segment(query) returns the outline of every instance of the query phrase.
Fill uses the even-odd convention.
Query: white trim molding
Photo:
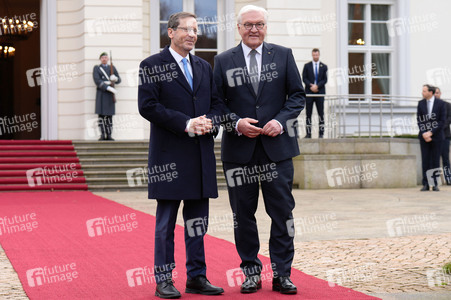
[[[50,69],[57,65],[57,5],[56,0],[41,0],[41,14],[40,23],[41,29],[40,40],[41,48],[40,55],[41,63],[40,67]],[[47,84],[41,85],[41,140],[54,140],[58,139],[58,113],[57,90],[57,82],[50,81]]]

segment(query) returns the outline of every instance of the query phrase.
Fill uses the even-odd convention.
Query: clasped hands
[[[239,132],[246,136],[250,138],[254,138],[260,135],[266,135],[272,137],[279,135],[282,131],[281,127],[276,120],[272,120],[265,124],[264,128],[257,127],[251,124],[259,123],[257,122],[259,121],[251,118],[242,118],[238,124],[237,128]]]
[[[427,142],[431,142],[432,140],[432,135],[433,135],[431,131],[428,131],[424,133],[423,132],[422,136],[426,143]]]
[[[212,120],[207,118],[206,115],[203,115],[192,119],[190,119],[189,127],[187,129],[188,133],[196,134],[199,135],[203,135],[210,132],[213,129]]]
[[[314,84],[310,84],[310,90],[315,93],[317,93],[319,90],[318,85]]]

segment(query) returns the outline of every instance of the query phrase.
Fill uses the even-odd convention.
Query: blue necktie
[[[318,63],[316,63],[315,66],[315,84],[318,84]]]
[[[189,84],[191,88],[192,90],[193,88],[193,79],[188,69],[187,64],[187,60],[188,59],[184,58],[182,60],[184,68],[185,75]]]

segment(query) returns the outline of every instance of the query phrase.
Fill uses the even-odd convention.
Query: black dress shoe
[[[295,285],[292,282],[289,276],[283,276],[281,277],[273,278],[273,283],[272,290],[275,291],[279,292],[282,294],[295,294],[297,293],[297,289]]]
[[[157,284],[155,295],[161,298],[166,299],[176,299],[181,297],[181,295],[179,291],[174,287],[172,279],[169,279],[161,283]]]
[[[438,187],[439,186],[433,186],[432,190],[435,191],[440,191]]]
[[[424,185],[421,189],[420,191],[429,191],[429,186],[428,185]]]
[[[311,138],[311,136],[312,135],[308,134],[303,138]]]
[[[323,137],[323,135],[319,135],[319,138],[322,139]]]
[[[111,135],[107,135],[107,136],[106,140],[113,141],[114,141],[114,140]]]
[[[212,285],[205,276],[201,275],[200,275],[198,276],[197,276],[193,279],[187,279],[185,292],[188,293],[194,294],[211,295],[218,295],[223,293],[224,292],[223,288]]]
[[[253,293],[257,292],[257,290],[262,288],[262,283],[260,275],[253,275],[249,276],[246,276],[246,278],[242,285],[241,284],[240,292],[245,294],[249,293]]]

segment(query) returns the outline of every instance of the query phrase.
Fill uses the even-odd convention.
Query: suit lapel
[[[269,67],[269,66],[272,62],[274,58],[274,51],[272,47],[266,43],[264,41],[262,51],[262,69],[260,78],[266,78],[266,73],[271,73],[272,71]],[[259,83],[258,94],[257,99],[258,99],[266,82],[266,80],[261,81],[261,79]],[[277,67],[276,65],[276,69],[277,71]]]
[[[252,86],[250,78],[248,73],[247,68],[246,62],[244,57],[244,53],[242,49],[241,43],[236,47],[235,47],[233,51],[232,60],[234,63],[235,67],[241,69],[243,72],[243,77],[244,83],[250,91],[252,95],[256,96]]]
[[[188,82],[178,63],[177,63],[172,55],[169,50],[169,46],[166,46],[161,53],[164,62],[169,63],[175,63],[176,65],[176,69],[178,74],[176,78],[174,78],[176,82],[177,82],[184,88],[189,92],[192,93],[191,87],[190,87]]]
[[[190,60],[193,73],[193,93],[195,94],[200,85],[202,78],[201,66],[200,62],[198,58],[190,54]]]

